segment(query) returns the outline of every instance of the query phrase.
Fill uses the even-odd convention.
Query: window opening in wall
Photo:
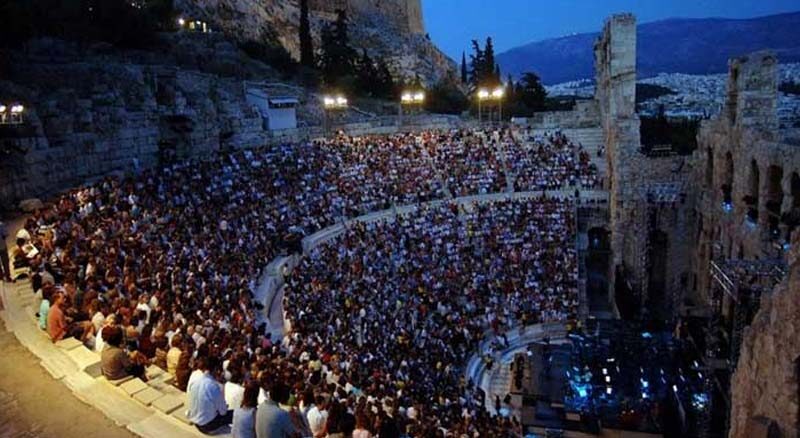
[[[747,208],[747,220],[752,224],[757,224],[759,217],[759,198],[760,172],[758,166],[755,160],[752,160],[750,165],[749,184],[749,193],[744,197],[744,201]]]

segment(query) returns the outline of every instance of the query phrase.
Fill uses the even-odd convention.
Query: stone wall
[[[595,44],[596,98],[606,148],[607,168],[606,186],[610,193],[610,217],[611,247],[614,258],[610,274],[610,293],[614,293],[618,281],[623,281],[633,290],[633,303],[637,315],[647,315],[666,320],[672,320],[678,315],[691,269],[690,262],[692,229],[693,224],[688,193],[691,171],[690,161],[683,157],[656,158],[644,155],[640,149],[640,122],[635,108],[636,60],[636,20],[631,14],[620,14],[607,19],[603,32]],[[663,184],[676,188],[678,195],[667,201],[657,199],[660,188]],[[659,287],[658,293],[649,289],[655,274],[663,278],[663,288]],[[665,244],[665,248],[653,252],[655,239]],[[656,265],[656,259],[665,261],[663,265]],[[617,278],[618,271],[625,278]]]
[[[264,143],[267,137],[260,114],[244,100],[241,82],[210,75],[171,68],[133,65],[66,64],[68,65],[31,67],[33,81],[22,86],[8,82],[0,83],[2,94],[16,96],[27,105],[26,127],[4,131],[0,140],[14,151],[0,163],[0,202],[6,211],[21,199],[55,192],[110,173],[130,171],[155,165],[160,155],[172,151],[179,157],[202,156],[221,149],[247,147]]]
[[[698,137],[698,149],[695,153],[693,179],[696,183],[695,214],[697,242],[694,246],[693,267],[696,280],[692,298],[697,307],[714,309],[719,305],[713,294],[714,281],[708,271],[712,261],[723,262],[728,260],[784,262],[790,267],[788,277],[771,293],[762,294],[758,312],[744,333],[731,383],[730,438],[765,437],[770,424],[784,437],[798,436],[798,361],[800,357],[800,343],[797,338],[800,310],[800,267],[798,263],[798,232],[789,243],[800,215],[800,145],[778,127],[776,108],[777,99],[776,58],[769,52],[758,52],[731,60],[725,106],[719,117],[703,122]]]
[[[577,101],[572,111],[556,111],[536,113],[531,117],[524,120],[524,124],[536,129],[577,129],[598,127],[600,123],[599,110],[596,100]]]
[[[703,123],[698,136],[698,150],[695,154],[695,179],[697,183],[697,225],[699,236],[695,253],[697,277],[696,297],[699,303],[707,302],[710,292],[707,270],[712,257],[724,259],[783,259],[787,256],[782,245],[788,242],[791,229],[787,222],[788,217],[800,215],[800,155],[798,145],[779,140],[783,137],[777,129],[775,106],[777,95],[774,67],[776,60],[769,54],[760,52],[748,57],[743,57],[732,61],[726,106],[721,116]],[[748,220],[748,212],[758,211],[756,220]],[[777,223],[777,229],[769,225]]]
[[[793,244],[794,248],[789,275],[770,296],[762,297],[760,309],[750,326],[746,330],[737,368],[732,380],[732,402],[730,438],[751,438],[765,436],[758,433],[759,419],[762,418],[775,423],[782,437],[790,438],[800,436],[800,408],[798,404],[800,389],[800,338],[797,334],[800,329],[800,254],[800,233],[796,233]]]

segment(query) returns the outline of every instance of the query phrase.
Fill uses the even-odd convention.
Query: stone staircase
[[[0,314],[7,330],[13,333],[20,343],[39,359],[42,367],[56,380],[70,389],[76,398],[100,411],[119,426],[123,427],[140,436],[147,438],[173,437],[178,438],[201,437],[205,436],[188,423],[185,413],[186,394],[171,385],[172,376],[153,365],[147,369],[148,382],[131,377],[111,382],[100,374],[100,355],[87,348],[78,340],[68,339],[53,343],[44,331],[39,330],[34,308],[35,299],[28,281],[19,281],[14,284],[0,283],[0,297],[4,306]],[[217,436],[224,438],[231,435],[223,433]]]

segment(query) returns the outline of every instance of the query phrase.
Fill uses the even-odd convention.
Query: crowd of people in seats
[[[317,142],[319,147],[324,148],[336,166],[341,169],[336,176],[336,191],[344,198],[350,200],[350,208],[345,212],[347,217],[352,217],[389,208],[393,205],[406,205],[444,198],[445,194],[442,182],[425,154],[425,150],[419,145],[417,136],[412,134],[399,134],[384,136],[351,137],[340,135],[330,140]]]
[[[445,196],[434,174],[453,171],[458,194],[502,189],[502,183],[472,186],[466,183],[489,168],[502,172],[495,154],[480,144],[497,145],[507,133],[449,132],[356,139],[343,137],[330,141],[258,148],[162,166],[125,179],[107,178],[93,185],[71,190],[31,215],[14,235],[11,253],[14,268],[29,270],[39,325],[55,342],[72,336],[102,355],[103,372],[111,379],[124,375],[144,376],[145,366],[158,365],[174,377],[175,385],[193,397],[213,399],[207,376],[232,388],[222,395],[243,393],[251,383],[260,387],[259,406],[273,402],[286,408],[295,427],[308,426],[316,436],[334,436],[358,423],[372,434],[395,437],[390,430],[411,431],[415,437],[439,427],[489,436],[499,430],[510,430],[511,419],[489,420],[467,382],[458,382],[463,360],[488,326],[498,330],[513,324],[569,318],[575,312],[574,260],[570,210],[552,199],[478,207],[467,210],[426,210],[395,225],[381,224],[353,227],[338,247],[325,246],[308,259],[291,281],[288,307],[295,330],[286,340],[270,339],[260,303],[253,298],[263,269],[279,255],[292,250],[290,236],[307,235],[355,214],[394,203],[416,202]],[[190,416],[202,431],[235,417],[217,405],[197,404]],[[226,401],[227,410],[237,410],[243,402],[234,397]],[[323,270],[327,258],[339,270]],[[410,366],[422,362],[432,368]]]
[[[515,177],[514,187],[515,191],[557,190],[566,188],[595,189],[600,188],[602,184],[596,165],[592,163],[590,154],[585,151],[581,145],[573,143],[562,132],[554,132],[538,137],[531,137],[529,142],[508,144],[506,150],[507,162],[509,166],[509,170]]]
[[[430,133],[423,136],[424,145],[436,168],[441,170],[445,176],[447,186],[454,197],[501,192],[506,190],[506,175],[498,152],[498,148],[501,141],[511,136],[510,132],[506,130],[500,131],[459,130],[446,133]]]
[[[287,340],[289,356],[300,367],[313,369],[321,361],[328,382],[341,390],[342,403],[363,393],[379,400],[390,398],[402,413],[413,407],[420,414],[413,419],[405,418],[406,425],[421,436],[431,436],[442,427],[456,434],[498,433],[503,426],[514,426],[514,421],[489,419],[484,408],[484,393],[464,378],[464,365],[488,331],[500,333],[519,324],[567,320],[576,316],[578,303],[577,264],[574,241],[574,216],[569,203],[545,198],[522,201],[506,201],[460,207],[452,203],[399,217],[396,222],[355,223],[343,235],[313,250],[288,279],[284,305],[291,325],[291,334]]]

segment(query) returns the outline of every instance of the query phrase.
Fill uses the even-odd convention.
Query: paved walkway
[[[39,360],[17,341],[13,334],[7,331],[2,321],[0,321],[0,351],[2,355],[0,362],[0,437],[7,438],[133,438],[137,436],[124,428],[117,426],[101,412],[81,402],[73,396],[69,389],[60,382],[53,379],[39,364]]]

